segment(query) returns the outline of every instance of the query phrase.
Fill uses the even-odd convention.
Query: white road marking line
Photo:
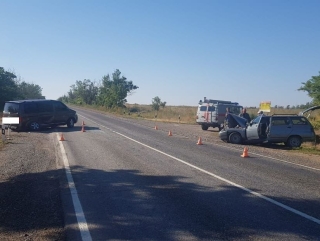
[[[290,207],[271,198],[265,196],[257,192],[251,190],[245,187],[231,181],[222,177],[212,173],[194,165],[168,154],[157,149],[140,142],[127,136],[113,130],[107,127],[92,121],[92,122],[105,128],[111,131],[112,132],[132,141],[141,145],[157,152],[171,158],[184,164],[197,170],[209,175],[213,177],[229,184],[245,191],[260,198],[265,200],[278,206],[289,211],[298,215],[304,218],[314,222],[320,225],[320,220],[300,211]]]
[[[261,194],[244,187],[217,175],[207,171],[194,165],[175,157],[171,155],[154,148],[124,135],[115,131],[111,131],[130,140],[148,148],[164,155],[182,163],[193,168],[209,175],[218,179],[231,185],[239,188],[251,194],[261,198],[267,201],[285,209],[291,212],[303,217],[320,225],[320,220],[313,217],[297,210],[279,202],[273,199],[267,197]]]
[[[57,132],[57,136],[63,161],[66,175],[68,182],[69,189],[70,191],[77,220],[81,236],[83,241],[92,241],[92,240],[88,227],[82,207],[80,202],[72,175],[70,168],[68,159],[63,145],[61,141],[59,141],[59,136]]]

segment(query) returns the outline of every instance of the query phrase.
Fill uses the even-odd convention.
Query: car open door
[[[247,127],[246,131],[247,139],[250,140],[258,140],[259,138],[259,125],[261,120],[261,116],[259,116],[257,117],[251,121]]]

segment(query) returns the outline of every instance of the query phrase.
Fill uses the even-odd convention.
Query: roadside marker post
[[[2,125],[2,141],[4,142],[6,140],[5,131],[5,127],[6,126]]]

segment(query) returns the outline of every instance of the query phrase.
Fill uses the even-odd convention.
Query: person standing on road
[[[232,114],[232,112],[231,112],[229,107],[227,107],[226,110],[225,119],[224,126],[227,127],[229,126],[230,119],[229,114]]]
[[[246,108],[245,107],[242,111],[242,114],[241,112],[239,116],[245,118],[246,119],[249,124],[251,120],[251,119],[249,114],[246,112]]]

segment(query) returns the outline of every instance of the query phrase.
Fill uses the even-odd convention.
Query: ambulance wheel
[[[209,127],[206,125],[202,125],[201,128],[202,126],[202,130],[208,130]]]

